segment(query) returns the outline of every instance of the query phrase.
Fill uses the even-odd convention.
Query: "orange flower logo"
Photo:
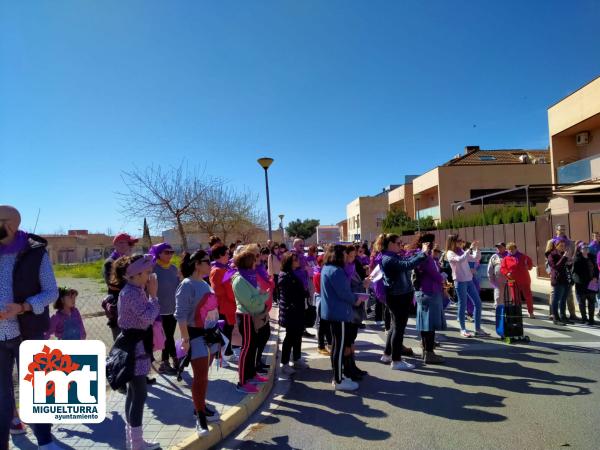
[[[47,372],[58,370],[68,374],[76,370],[80,367],[78,363],[73,363],[70,355],[63,355],[60,350],[51,350],[48,346],[44,346],[41,353],[34,354],[33,362],[31,362],[28,366],[29,373],[23,379],[32,383],[34,383],[34,372],[40,372],[49,373]],[[46,387],[46,395],[49,396],[53,394],[55,390],[54,382],[49,382]]]

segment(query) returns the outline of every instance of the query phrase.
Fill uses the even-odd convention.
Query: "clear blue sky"
[[[375,194],[385,185],[401,182],[405,174],[422,173],[460,153],[465,145],[479,145],[483,148],[545,148],[548,144],[546,107],[600,74],[600,4],[597,0],[559,1],[421,1],[161,1],[78,1],[1,2],[0,13],[0,201],[21,208],[24,228],[32,229],[39,206],[42,210],[37,232],[52,232],[74,228],[137,232],[141,225],[122,218],[114,193],[123,189],[119,171],[134,166],[178,164],[184,158],[193,164],[206,165],[209,174],[228,178],[235,187],[246,186],[261,194],[261,208],[264,202],[263,172],[254,160],[266,154],[276,160],[270,171],[273,223],[281,212],[289,219],[313,217],[328,225],[345,218],[345,204],[359,195]]]

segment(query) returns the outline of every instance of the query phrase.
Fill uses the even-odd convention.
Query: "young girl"
[[[59,287],[59,297],[54,304],[54,308],[58,311],[52,317],[50,321],[50,327],[45,337],[48,338],[53,335],[62,340],[86,340],[86,333],[81,316],[75,304],[78,293],[75,289],[70,289],[63,287]]]
[[[210,284],[216,295],[218,302],[219,318],[226,321],[222,332],[229,341],[223,359],[223,367],[228,367],[229,362],[234,363],[238,362],[232,349],[231,340],[236,321],[236,305],[231,282],[231,278],[225,279],[225,275],[231,270],[229,264],[229,255],[227,247],[221,244],[217,244],[211,251],[211,260]]]
[[[219,315],[217,298],[211,288],[204,280],[211,272],[210,258],[204,250],[198,250],[192,254],[186,253],[181,263],[180,268],[182,274],[185,278],[178,287],[176,295],[176,309],[175,314],[182,337],[183,349],[190,354],[190,360],[193,372],[192,389],[192,398],[197,417],[196,431],[200,437],[208,434],[207,421],[219,420],[217,412],[207,408],[205,402],[208,383],[208,372],[212,357],[219,349],[218,343],[208,347],[204,337],[207,329],[213,328],[218,322]]]
[[[140,330],[144,331],[144,337],[135,344],[135,355],[134,376],[132,380],[128,382],[125,406],[127,448],[134,450],[150,450],[160,448],[160,443],[149,443],[143,440],[142,421],[144,406],[147,395],[147,376],[151,368],[152,346],[152,325],[159,314],[158,291],[158,283],[156,277],[152,272],[154,265],[152,255],[137,255],[132,257],[124,256],[119,258],[113,265],[113,284],[125,284],[119,295],[118,306],[118,324],[124,339],[136,339],[132,336],[139,335]]]

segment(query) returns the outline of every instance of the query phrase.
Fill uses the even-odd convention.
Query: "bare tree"
[[[258,196],[249,190],[239,191],[223,184],[213,185],[213,186],[205,191],[204,195],[198,198],[189,212],[191,221],[197,226],[199,230],[210,235],[218,234],[223,241],[227,241],[227,237],[233,233],[237,233],[242,236],[250,230],[256,230],[265,225],[261,218],[260,213],[257,209]]]
[[[183,250],[188,251],[187,235],[184,224],[192,207],[204,194],[208,190],[208,186],[221,184],[219,180],[205,178],[204,170],[190,169],[186,163],[182,162],[179,166],[164,169],[160,166],[151,166],[144,169],[135,168],[131,171],[123,171],[121,176],[128,191],[119,194],[123,214],[132,218],[142,218],[147,217],[153,219],[156,224],[176,227],[181,239]]]

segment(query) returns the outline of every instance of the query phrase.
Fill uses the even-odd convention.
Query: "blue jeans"
[[[16,362],[18,369],[19,355],[19,346],[22,341],[21,337],[9,340],[0,341],[0,450],[8,450],[9,434],[10,424],[13,418],[15,406],[13,380],[12,378],[13,368]],[[32,424],[31,427],[37,440],[39,446],[48,444],[52,442],[51,424]]]
[[[566,320],[566,309],[567,299],[569,294],[571,290],[571,286],[568,284],[558,284],[554,286],[554,292],[552,306],[553,316],[554,314],[554,320]]]
[[[475,330],[481,330],[481,300],[474,282],[472,281],[460,282],[455,282],[455,287],[458,300],[458,318],[461,330],[466,330],[465,321],[465,314],[467,306],[468,296],[473,303],[474,310]]]

